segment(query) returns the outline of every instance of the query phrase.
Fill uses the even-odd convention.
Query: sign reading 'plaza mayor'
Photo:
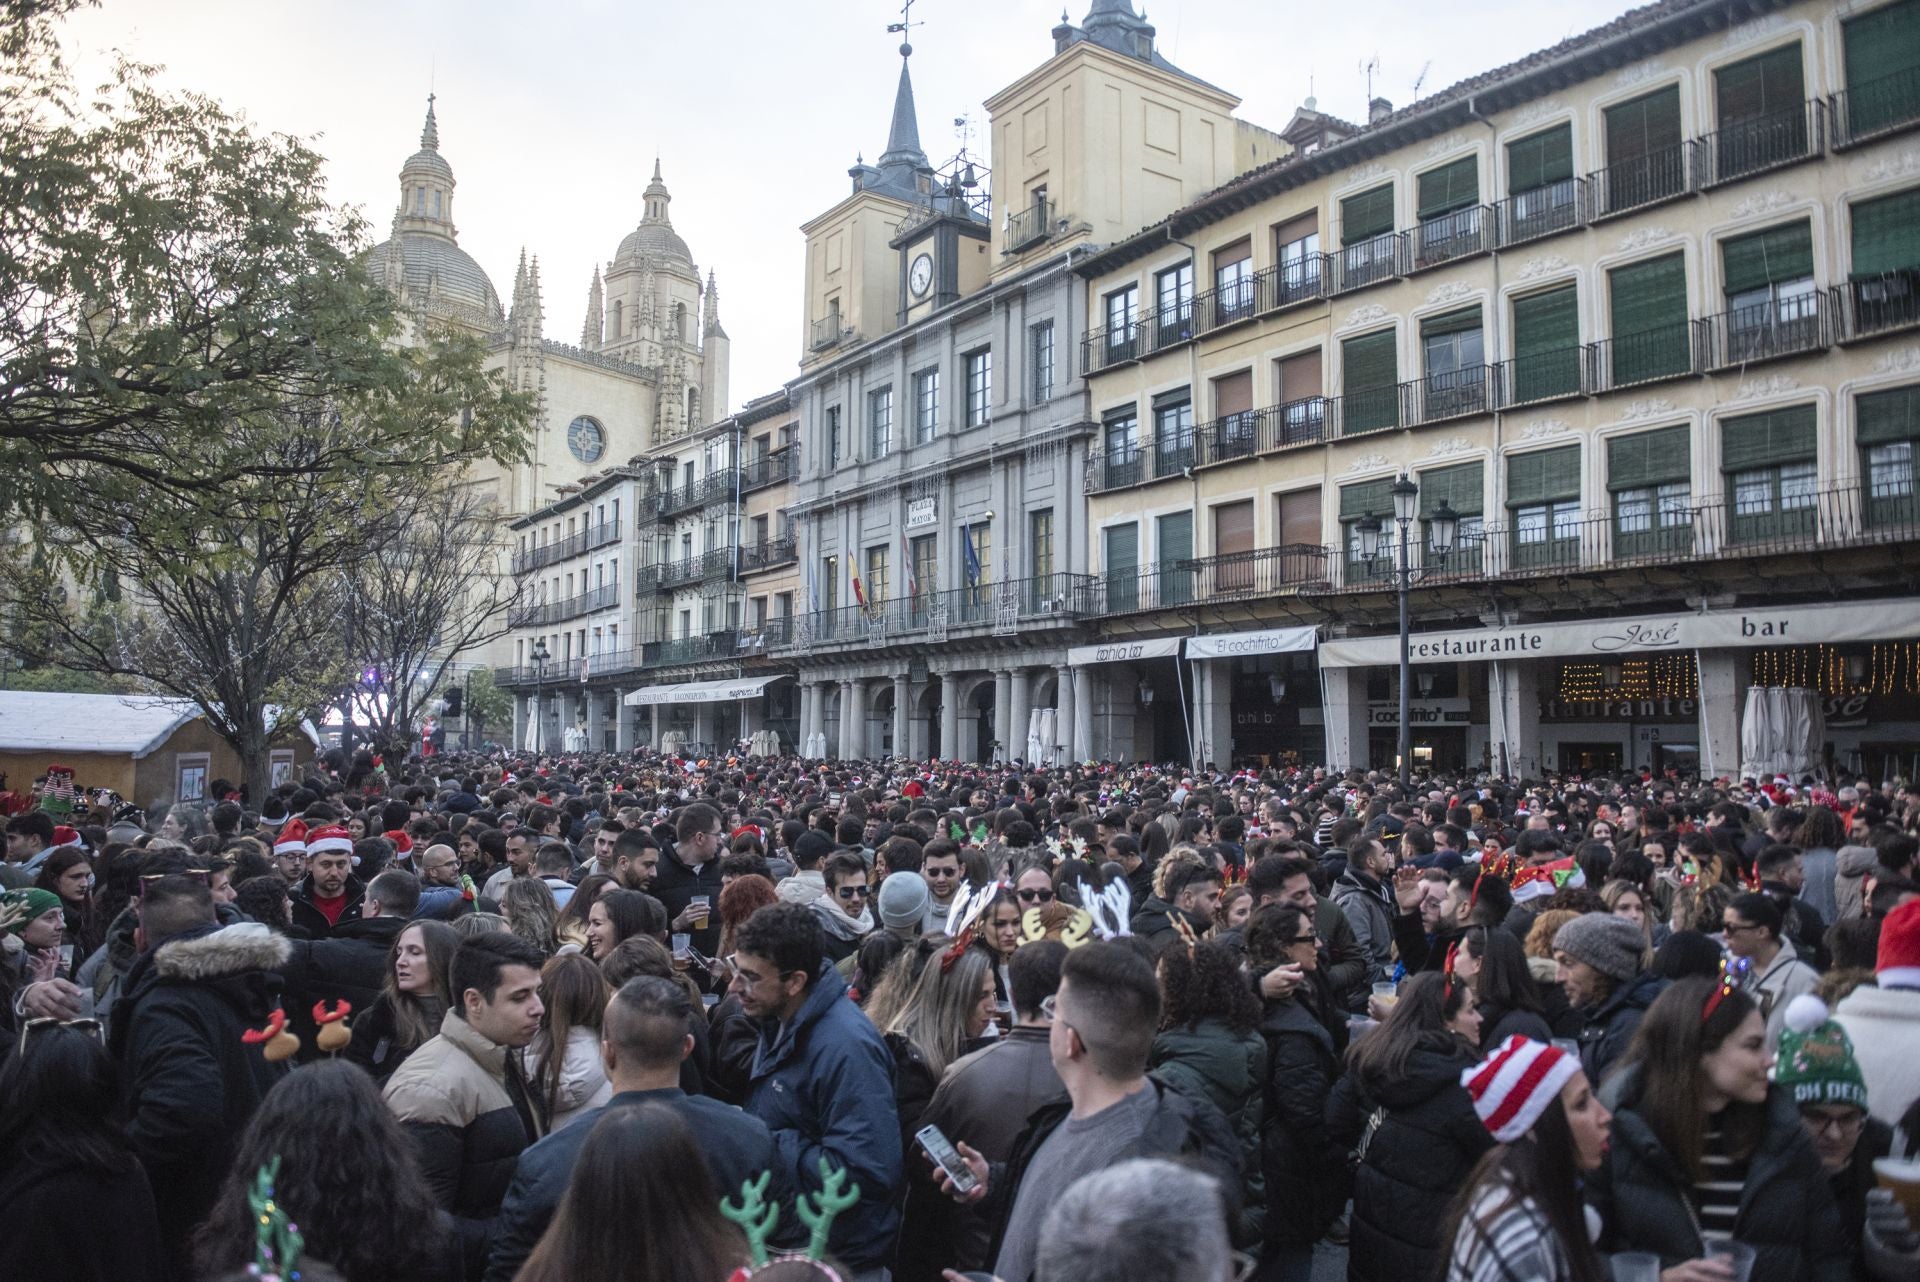
[[[1890,637],[1920,635],[1920,601],[1888,601],[1703,612],[1624,619],[1510,625],[1414,634],[1408,650],[1413,662],[1492,660],[1541,657],[1595,657],[1615,654],[1879,640]],[[1390,664],[1398,660],[1398,636],[1323,641],[1318,649],[1321,667],[1345,667]]]

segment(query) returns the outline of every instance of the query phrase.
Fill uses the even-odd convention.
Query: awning
[[[1163,638],[1133,641],[1119,641],[1074,647],[1068,651],[1068,664],[1074,667],[1115,662],[1129,662],[1175,655],[1179,649],[1182,637]]]
[[[1196,636],[1187,639],[1186,654],[1187,659],[1214,659],[1311,650],[1315,648],[1317,641],[1317,628],[1314,624],[1285,628]]]
[[[790,673],[769,676],[728,680],[666,684],[641,688],[628,694],[623,701],[627,706],[642,706],[676,704],[715,703],[751,698],[759,695],[773,682],[789,678]]]

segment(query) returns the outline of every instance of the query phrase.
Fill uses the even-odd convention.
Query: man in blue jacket
[[[821,1161],[846,1170],[849,1183],[859,1186],[860,1201],[834,1221],[828,1251],[854,1271],[854,1282],[888,1282],[887,1266],[899,1220],[894,1194],[901,1184],[903,1165],[890,1052],[878,1031],[847,997],[847,984],[826,961],[817,916],[803,904],[774,904],[757,911],[738,931],[733,986],[748,1016],[762,1023],[752,1068],[747,1110],[766,1123],[797,1195],[819,1190]]]

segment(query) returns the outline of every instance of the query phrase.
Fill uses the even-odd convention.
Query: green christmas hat
[[[1829,1017],[1828,1007],[1817,997],[1805,993],[1788,1004],[1779,1042],[1774,1075],[1776,1082],[1790,1092],[1798,1106],[1842,1104],[1867,1110],[1867,1088],[1846,1031]]]

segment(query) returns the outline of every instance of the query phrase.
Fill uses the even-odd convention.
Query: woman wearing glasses
[[[1291,903],[1263,905],[1250,919],[1246,934],[1248,962],[1256,979],[1281,966],[1298,966],[1304,981],[1288,996],[1266,999],[1260,1029],[1268,1050],[1267,1114],[1262,1123],[1262,1171],[1266,1189],[1266,1217],[1260,1276],[1268,1282],[1307,1282],[1312,1273],[1313,1247],[1346,1203],[1348,1184],[1346,1149],[1331,1140],[1323,1111],[1339,1071],[1339,1062],[1346,1045],[1346,1029],[1318,968],[1318,938],[1311,915]]]

